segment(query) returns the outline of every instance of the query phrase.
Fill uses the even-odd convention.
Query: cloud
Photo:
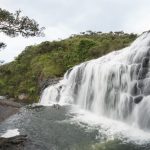
[[[149,12],[150,8],[150,0],[123,0],[125,1],[117,0],[37,0],[5,0],[1,0],[1,7],[9,10],[14,12],[16,10],[21,9],[23,14],[35,19],[42,26],[46,27],[45,34],[46,32],[46,37],[42,38],[34,38],[24,39],[20,37],[12,39],[11,38],[0,35],[0,38],[5,40],[8,45],[7,48],[0,53],[0,59],[2,58],[8,61],[12,60],[14,56],[16,56],[28,45],[38,43],[45,40],[55,40],[59,38],[66,38],[72,34],[77,33],[88,30],[108,32],[111,31],[123,30],[127,32],[131,32],[140,33],[144,31],[149,29],[150,20],[149,22],[150,14]]]

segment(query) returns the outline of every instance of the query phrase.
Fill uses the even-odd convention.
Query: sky
[[[2,9],[6,9],[11,12],[15,12],[17,10],[22,10],[22,15],[24,15],[34,19],[39,23],[41,27],[46,27],[45,33],[45,37],[24,38],[20,36],[15,38],[11,38],[1,33],[0,34],[0,41],[4,42],[8,45],[6,48],[0,51],[0,60],[5,60],[5,62],[10,62],[19,54],[24,50],[26,46],[37,44],[43,41],[50,41],[63,39],[68,37],[73,34],[77,34],[81,32],[89,30],[106,32],[113,31],[122,31],[130,33],[136,33],[140,34],[145,31],[150,29],[150,0],[0,0],[0,5]]]

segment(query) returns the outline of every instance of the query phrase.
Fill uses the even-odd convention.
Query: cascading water
[[[115,51],[104,56],[100,58],[83,63],[74,67],[65,74],[64,79],[57,84],[49,87],[45,89],[43,93],[41,98],[40,103],[46,105],[50,104],[51,102],[66,103],[71,103],[79,105],[81,108],[86,109],[99,115],[114,119],[119,120],[138,127],[144,129],[150,129],[150,69],[149,65],[150,53],[150,33],[146,32],[141,35],[131,46],[126,48],[119,51]]]

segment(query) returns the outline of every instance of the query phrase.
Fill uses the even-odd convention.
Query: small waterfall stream
[[[150,65],[150,32],[145,32],[129,47],[123,49],[119,51],[115,51],[108,54],[100,58],[83,63],[74,67],[66,72],[64,79],[57,84],[48,87],[44,90],[40,100],[40,104],[46,105],[50,105],[52,103],[58,103],[62,104],[66,103],[79,105],[82,108],[90,111],[98,115],[122,121],[126,123],[137,127],[146,130],[150,130]]]

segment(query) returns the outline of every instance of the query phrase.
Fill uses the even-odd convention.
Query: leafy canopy
[[[0,33],[3,33],[11,37],[15,37],[19,35],[22,35],[24,37],[41,36],[44,36],[43,29],[44,31],[44,27],[40,28],[38,23],[33,19],[28,18],[30,17],[24,16],[20,16],[21,12],[20,10],[16,11],[15,13],[11,13],[8,11],[0,8]],[[3,42],[0,42],[0,48],[2,48],[6,46]]]

